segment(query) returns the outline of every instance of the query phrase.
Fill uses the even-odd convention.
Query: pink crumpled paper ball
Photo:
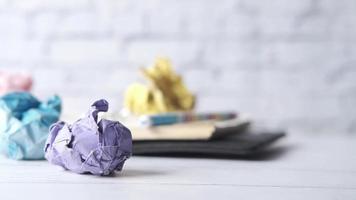
[[[23,73],[12,73],[1,71],[0,72],[0,95],[2,95],[10,92],[23,91],[28,91],[31,89],[33,81],[30,75]]]

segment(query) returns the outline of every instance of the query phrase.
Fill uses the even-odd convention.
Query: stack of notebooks
[[[133,139],[133,155],[162,156],[174,156],[229,157],[249,157],[261,152],[272,143],[285,135],[284,131],[262,130],[255,130],[249,120],[233,113],[166,113],[168,114],[150,115],[142,116],[135,120],[137,123],[126,123],[132,133]]]

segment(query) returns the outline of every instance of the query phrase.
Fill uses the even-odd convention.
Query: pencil
[[[190,122],[194,121],[215,120],[225,120],[232,119],[237,117],[237,114],[232,112],[217,112],[215,113],[167,113],[163,114],[147,115],[141,116],[139,119],[141,125],[148,126],[153,126],[166,125],[180,123]]]

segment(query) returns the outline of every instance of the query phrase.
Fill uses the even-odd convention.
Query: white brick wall
[[[125,88],[131,82],[143,79],[139,76],[138,68],[150,64],[156,56],[163,55],[171,57],[178,71],[183,74],[188,85],[198,96],[198,110],[223,110],[232,109],[248,113],[257,121],[288,128],[289,132],[312,134],[322,134],[326,133],[343,134],[356,133],[356,0],[301,0],[297,1],[281,0],[138,0],[76,0],[72,1],[56,0],[0,0],[0,70],[30,71],[35,79],[34,93],[42,97],[57,93],[64,98],[64,117],[79,115],[94,99],[104,97],[111,101],[116,112],[122,104],[122,95]]]

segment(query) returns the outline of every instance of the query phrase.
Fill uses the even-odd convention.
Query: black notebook
[[[241,129],[241,127],[237,127],[234,134],[230,132],[234,129],[229,129],[229,134],[227,134],[223,137],[216,138],[212,138],[209,140],[133,140],[133,154],[136,155],[159,156],[181,156],[188,157],[186,156],[217,157],[249,157],[261,152],[269,145],[285,135],[284,131],[258,130],[253,130],[248,127]]]

